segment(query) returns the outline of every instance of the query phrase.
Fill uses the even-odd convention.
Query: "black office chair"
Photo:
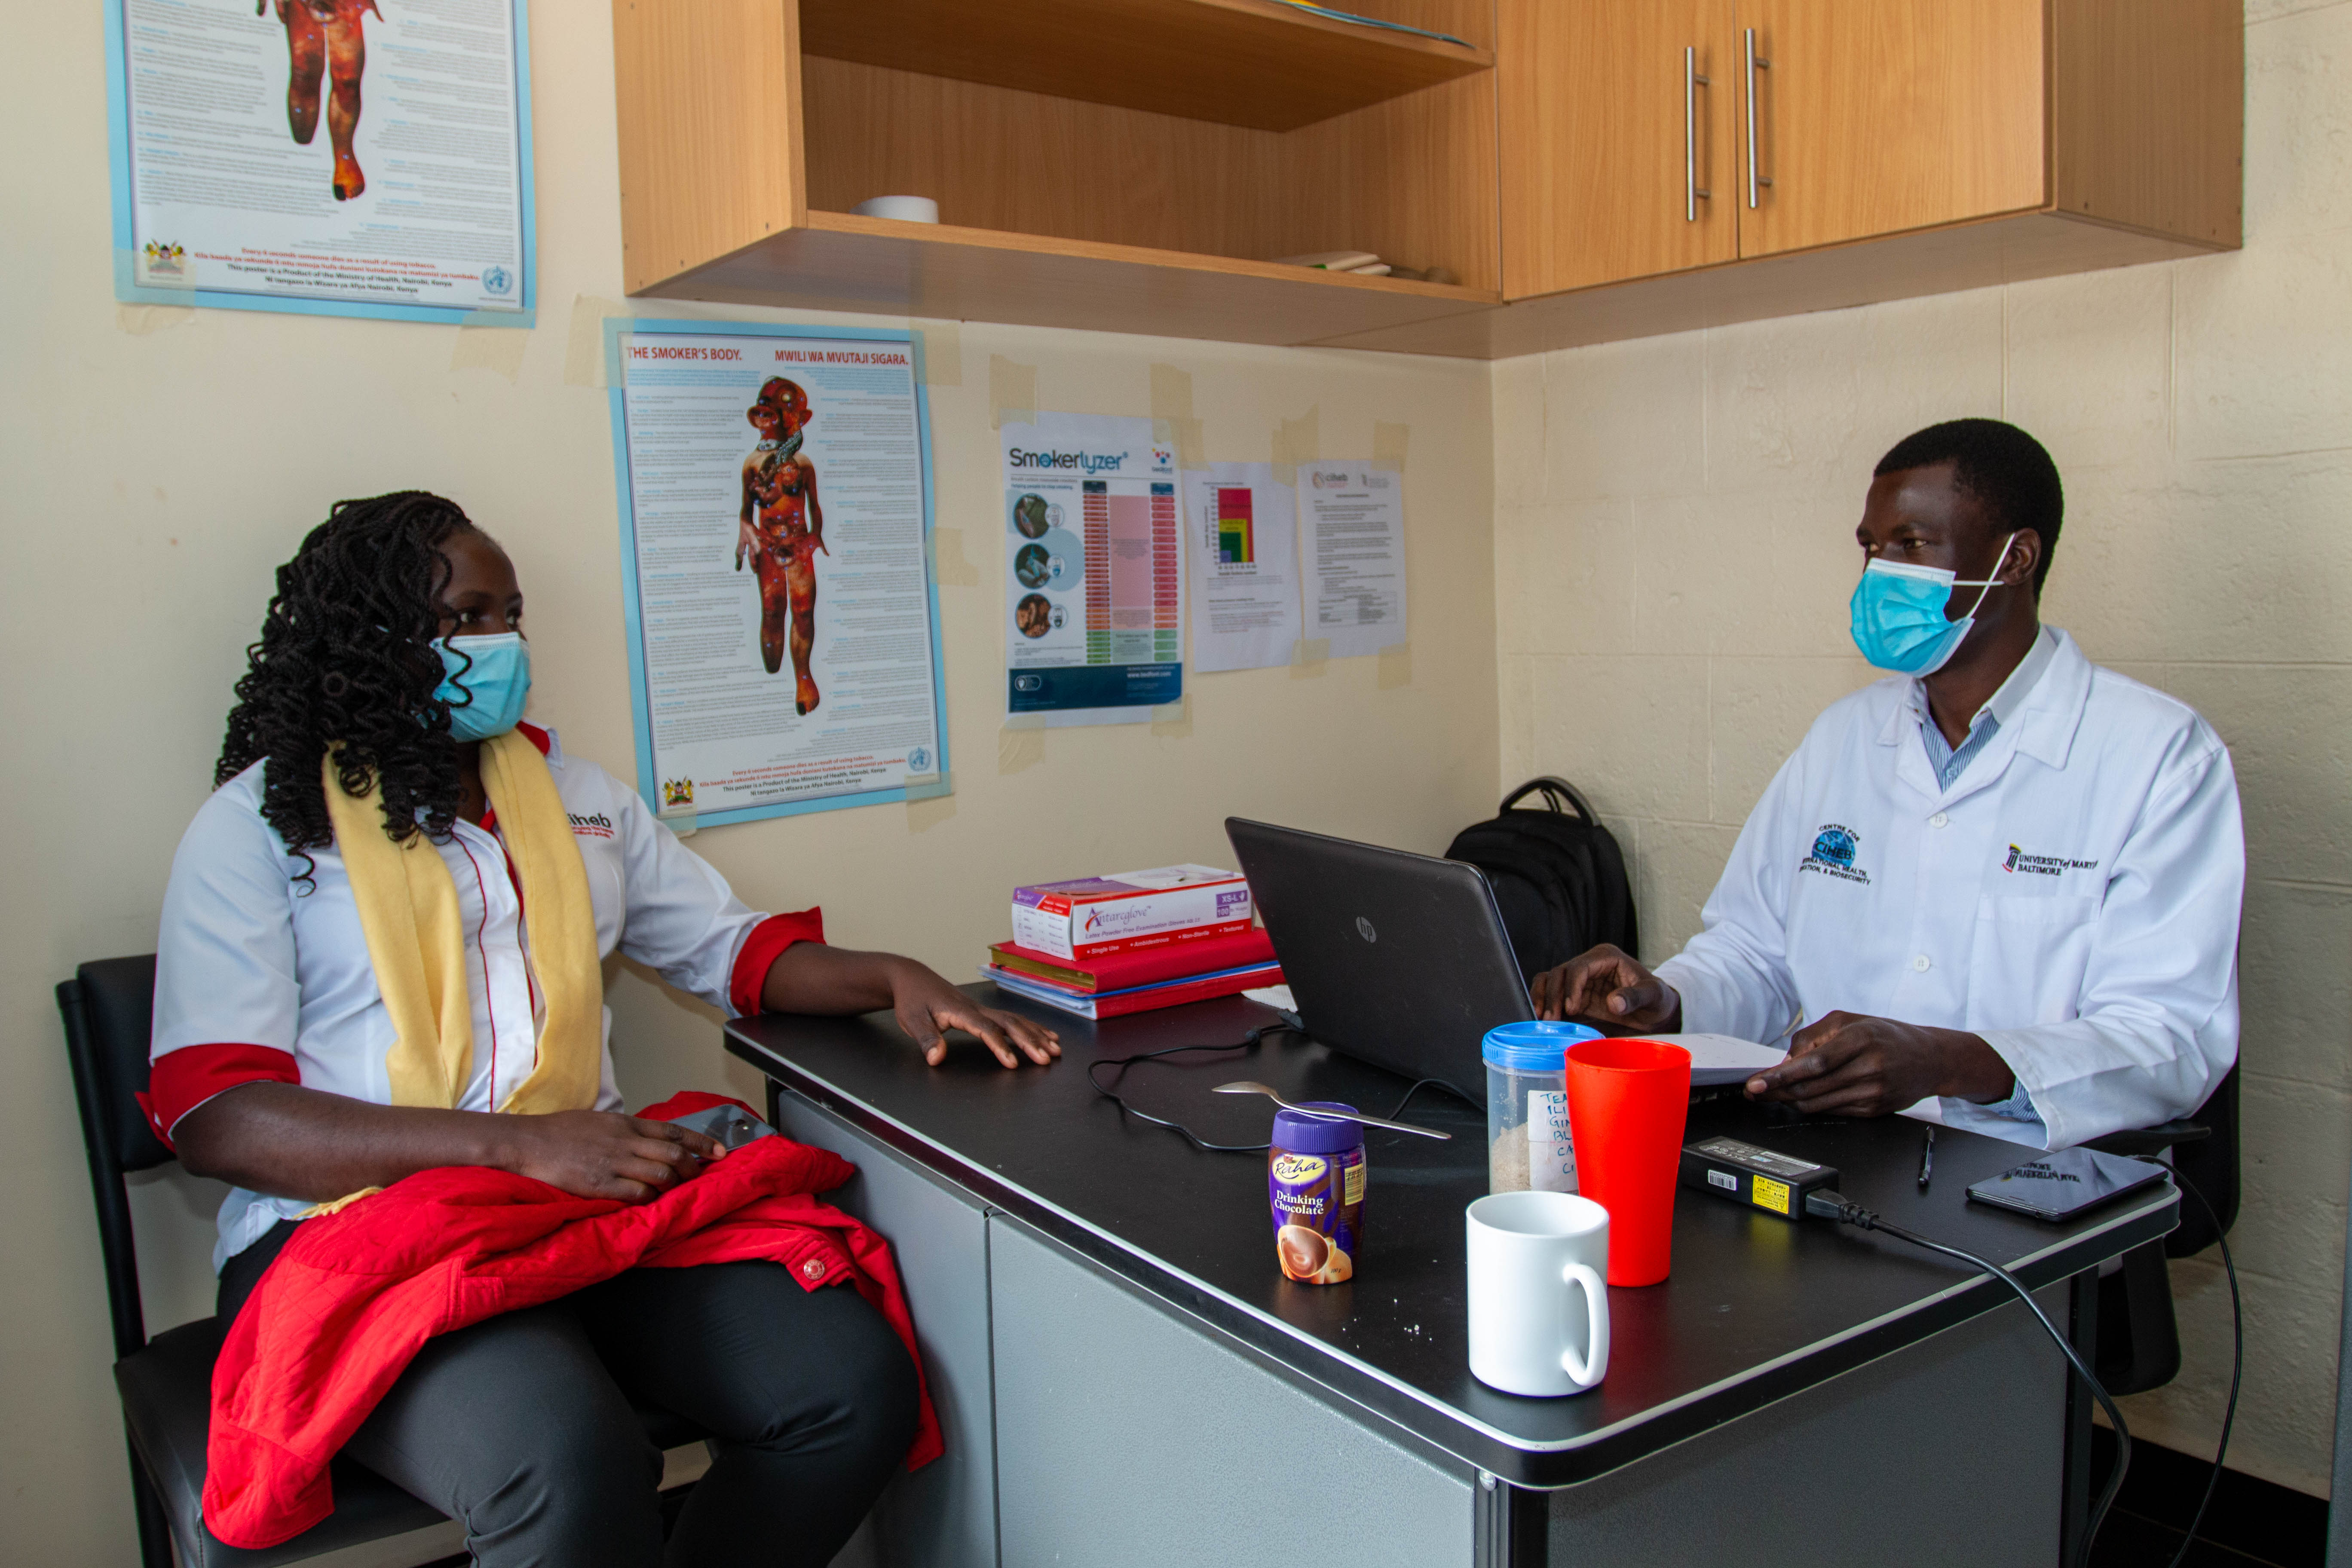
[[[338,1458],[331,1473],[336,1510],[327,1520],[278,1547],[248,1552],[222,1544],[202,1522],[200,1502],[205,1468],[211,1373],[225,1328],[211,1316],[148,1336],[145,1331],[125,1177],[173,1161],[132,1098],[148,1087],[155,958],[146,954],[86,963],[58,990],[93,1186],[116,1349],[115,1375],[124,1414],[143,1568],[173,1568],[173,1542],[184,1568],[269,1568],[427,1527],[445,1516],[355,1462]],[[651,1440],[665,1450],[706,1436],[667,1410],[638,1408]]]
[[[2100,1279],[2095,1365],[2101,1381],[2111,1394],[2143,1393],[2171,1382],[2180,1368],[2180,1346],[2166,1259],[2191,1256],[2211,1246],[2233,1226],[2240,1208],[2239,1076],[2235,1063],[2194,1115],[2153,1128],[2123,1131],[2093,1141],[2088,1146],[2113,1153],[2142,1156],[2170,1149],[2173,1168],[2213,1208],[2211,1216],[2192,1198],[2183,1196],[2179,1225],[2169,1236],[2126,1253],[2119,1270]]]

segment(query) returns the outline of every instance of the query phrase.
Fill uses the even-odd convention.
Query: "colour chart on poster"
[[[124,300],[522,327],[532,325],[533,273],[528,46],[523,0],[106,0],[116,297]]]
[[[1029,422],[1003,425],[1007,717],[1052,726],[1148,721],[1153,708],[1181,698],[1184,578],[1174,450],[1156,437],[1150,418],[1039,412]]]
[[[947,793],[937,605],[926,545],[931,521],[928,411],[909,332],[737,323],[614,321],[606,322],[640,789],[658,814],[701,826]]]

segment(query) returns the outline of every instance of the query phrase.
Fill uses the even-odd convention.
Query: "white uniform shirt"
[[[311,851],[310,882],[298,880],[306,868],[260,816],[263,763],[225,784],[200,807],[175,855],[159,930],[150,1112],[160,1134],[217,1091],[262,1078],[377,1103],[392,1101],[385,1058],[396,1035],[382,1000],[343,863],[333,847]],[[722,878],[650,815],[638,796],[593,763],[566,760],[551,732],[538,732],[585,866],[602,956],[619,949],[687,992],[727,1012],[751,1011],[766,966],[808,923],[790,915],[769,921],[737,900]],[[473,1074],[456,1108],[488,1111],[503,1103],[534,1068],[545,1000],[533,977],[520,897],[494,821],[488,829],[459,819],[440,851],[457,886],[472,1005]],[[236,1189],[222,1207],[215,1268],[310,1204]],[[609,1046],[609,1007],[597,1110],[621,1109]],[[738,957],[761,973],[739,977]]]
[[[2235,1060],[2239,1023],[2236,952],[2244,876],[2242,822],[2231,757],[2212,729],[2180,701],[2089,663],[2069,637],[2054,630],[1999,697],[1998,728],[1947,789],[1939,787],[1922,741],[1925,693],[1909,677],[1885,679],[1836,702],[1820,717],[1749,816],[1693,940],[1658,972],[1684,998],[1684,1028],[1774,1042],[1835,1009],[1979,1034],[2014,1071],[2020,1095],[2009,1114],[1955,1100],[1921,1102],[1910,1113],[2054,1149],[2193,1112]]]

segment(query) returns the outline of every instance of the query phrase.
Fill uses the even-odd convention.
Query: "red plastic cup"
[[[1657,1041],[1628,1038],[1586,1041],[1566,1050],[1566,1089],[1580,1193],[1602,1205],[1611,1215],[1607,1283],[1618,1287],[1645,1287],[1666,1279],[1670,1270],[1673,1214],[1690,1089],[1692,1058],[1686,1048]]]

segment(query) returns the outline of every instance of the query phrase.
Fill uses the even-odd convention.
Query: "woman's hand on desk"
[[[1020,1066],[1016,1050],[1037,1065],[1047,1066],[1061,1055],[1057,1033],[1017,1014],[982,1006],[933,971],[907,960],[907,970],[895,978],[892,1004],[900,1027],[918,1044],[930,1066],[940,1065],[946,1055],[945,1029],[961,1028],[980,1038],[1005,1068]]]
[[[804,941],[790,947],[773,962],[763,983],[763,1010],[835,1016],[888,1008],[930,1065],[938,1066],[946,1057],[945,1030],[961,1028],[979,1038],[1005,1068],[1017,1068],[1024,1056],[1038,1066],[1049,1065],[1062,1054],[1055,1030],[1017,1015],[980,1005],[934,971],[907,957],[883,952],[862,952]]]
[[[1675,989],[1621,950],[1603,943],[1535,978],[1530,994],[1539,1020],[1584,1019],[1616,1026],[1671,1033],[1680,1027],[1681,1000]]]

